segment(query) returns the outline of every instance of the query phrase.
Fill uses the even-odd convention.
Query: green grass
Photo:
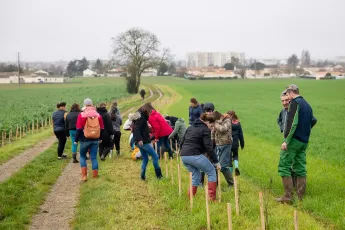
[[[6,145],[5,146],[0,148],[0,164],[1,164],[7,161],[13,157],[21,153],[25,150],[33,146],[39,142],[40,141],[52,135],[52,130],[50,129],[45,129],[45,130],[32,134],[28,134],[28,136],[24,137],[23,138]]]
[[[18,172],[7,180],[0,184],[0,229],[26,229],[33,215],[37,212],[45,197],[69,161],[63,160],[57,160],[56,151],[56,143],[54,146],[42,153]],[[68,191],[66,191],[66,195],[68,195]],[[67,148],[70,148],[69,143]]]
[[[307,168],[308,172],[307,193],[303,203],[297,207],[312,217],[335,228],[345,228],[345,220],[344,216],[345,210],[344,188],[345,184],[344,172],[345,160],[344,154],[345,150],[345,144],[341,118],[345,112],[345,81],[315,81],[295,79],[283,80],[249,80],[227,81],[189,81],[181,79],[163,78],[152,79],[147,79],[146,83],[166,84],[178,91],[184,97],[181,101],[172,105],[168,110],[168,114],[181,116],[188,120],[189,98],[195,97],[201,102],[214,102],[217,111],[225,112],[233,108],[238,114],[243,126],[246,143],[245,151],[240,151],[240,167],[243,175],[242,180],[262,189],[269,187],[272,177],[272,188],[268,194],[278,197],[282,192],[281,180],[277,172],[277,166],[279,158],[280,145],[283,139],[275,122],[282,107],[278,96],[287,84],[295,83],[300,87],[302,95],[311,105],[319,123],[313,129],[307,153]],[[283,209],[284,205],[276,205]],[[258,195],[254,194],[255,200]]]

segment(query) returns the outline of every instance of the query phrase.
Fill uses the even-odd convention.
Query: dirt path
[[[52,146],[56,140],[56,136],[54,136],[40,142],[29,149],[26,150],[22,153],[11,159],[5,163],[1,165],[0,166],[0,182],[4,181],[18,171],[29,162],[39,155],[42,152],[46,150]]]
[[[76,211],[75,207],[79,199],[80,194],[79,191],[81,183],[80,170],[80,165],[78,164],[69,163],[60,176],[48,195],[43,205],[41,205],[40,210],[33,218],[31,224],[30,229],[34,230],[39,229],[68,229],[70,228],[69,224],[73,219]],[[150,87],[150,97],[149,97],[143,101],[150,100],[153,96],[153,93]],[[131,108],[123,113],[122,116],[126,115],[135,108]],[[156,88],[160,94],[161,99],[162,94],[158,88]]]

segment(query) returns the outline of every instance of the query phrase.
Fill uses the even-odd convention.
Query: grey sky
[[[307,48],[311,53],[312,57],[329,57],[345,55],[344,45],[345,37],[345,0],[339,0],[200,0],[86,0],[0,0],[0,34],[0,61],[15,61],[17,51],[21,52],[24,61],[43,61],[68,60],[85,56],[89,59],[94,59],[98,58],[107,59],[110,53],[111,38],[131,27],[141,27],[155,33],[161,41],[163,46],[170,47],[173,53],[179,58],[184,58],[186,52],[199,51],[241,51],[246,52],[247,57],[277,57],[284,58],[293,53],[301,54],[302,49]]]

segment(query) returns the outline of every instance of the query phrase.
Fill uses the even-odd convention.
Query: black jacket
[[[172,116],[166,116],[165,119],[169,121],[170,121],[171,126],[174,127],[175,127],[175,124],[178,119],[178,117]]]
[[[65,128],[67,137],[71,136],[69,134],[69,130],[76,130],[76,126],[78,115],[81,113],[78,111],[73,111],[73,110],[67,114],[65,122]]]
[[[283,133],[285,128],[286,122],[288,111],[288,109],[287,111],[284,107],[284,109],[282,109],[277,120],[277,122],[280,128],[281,133]]]
[[[241,148],[244,148],[244,138],[242,128],[240,122],[236,123],[237,124],[232,123],[232,136],[233,140],[232,147],[234,148],[238,148],[240,143]]]
[[[197,119],[192,126],[188,127],[184,136],[181,142],[181,156],[195,156],[207,153],[213,163],[218,163],[218,160],[216,155],[214,151],[213,144],[211,138],[211,132],[207,125],[199,119]]]
[[[101,138],[100,138],[105,145],[109,144],[110,142],[111,136],[115,134],[114,133],[112,122],[109,114],[108,113],[107,109],[103,108],[97,108],[97,111],[102,117],[104,125],[104,129],[102,133],[101,134]]]
[[[141,141],[145,144],[150,143],[151,141],[150,137],[150,133],[148,125],[148,120],[149,116],[143,113],[138,111],[135,115],[135,117],[133,120],[133,126],[134,126],[133,130],[133,134],[134,142],[137,143],[140,141]]]

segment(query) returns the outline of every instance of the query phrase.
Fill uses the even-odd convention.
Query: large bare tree
[[[126,78],[127,82],[127,91],[130,93],[138,93],[141,80],[141,74],[146,70],[152,68],[158,68],[162,62],[167,60],[170,56],[169,49],[163,48],[160,47],[160,42],[155,34],[152,33],[139,28],[132,28],[114,38],[112,38],[113,42],[113,55],[112,60],[114,65],[124,67],[127,71],[129,73]]]

